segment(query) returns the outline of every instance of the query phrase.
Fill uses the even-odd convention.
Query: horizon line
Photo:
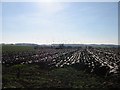
[[[59,44],[77,44],[90,45],[120,45],[120,44],[107,43],[40,43],[42,44],[38,43],[0,43],[1,44],[33,44],[42,45],[46,45]]]

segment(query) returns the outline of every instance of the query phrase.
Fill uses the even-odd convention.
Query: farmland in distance
[[[119,88],[120,86],[120,59],[118,49],[120,48],[116,47],[108,47],[110,48],[104,47],[93,47],[89,46],[81,47],[66,47],[62,45],[57,46],[59,47],[47,46],[42,47],[36,46],[27,46],[7,45],[3,45],[2,48],[2,87],[5,88],[41,88],[45,87],[50,88],[48,87],[63,88]]]

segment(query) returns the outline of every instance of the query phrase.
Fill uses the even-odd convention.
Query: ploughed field
[[[106,87],[120,87],[119,80],[120,82],[120,53],[118,49],[118,48],[68,48],[59,49],[51,48],[47,48],[33,49],[33,47],[29,47],[18,46],[20,47],[14,47],[19,49],[11,49],[10,47],[6,49],[6,47],[3,47],[2,59],[3,73],[3,88],[16,88],[14,87],[23,88],[29,88],[34,87],[32,88],[51,87],[67,87],[78,88],[85,87],[83,88],[90,87],[99,87],[97,88]]]

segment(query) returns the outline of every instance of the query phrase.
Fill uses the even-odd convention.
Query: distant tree
[[[62,49],[64,48],[64,44],[59,44],[59,48]]]
[[[11,44],[9,45],[13,45],[15,44]]]

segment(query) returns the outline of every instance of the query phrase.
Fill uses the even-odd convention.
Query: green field
[[[14,65],[16,66],[6,67],[3,66],[3,88],[39,88],[48,87],[65,88],[99,88],[108,87],[105,83],[104,84],[105,80],[97,76],[92,75],[84,72],[82,71],[78,71],[74,68],[72,67],[58,68],[50,70],[41,69],[39,66],[40,65],[21,65],[18,66]],[[17,76],[17,68],[20,68],[20,76],[18,79]]]
[[[22,46],[10,45],[2,45],[2,52],[13,52],[26,51],[34,51],[34,47],[32,46]]]
[[[2,45],[0,43],[0,50],[2,50]]]

